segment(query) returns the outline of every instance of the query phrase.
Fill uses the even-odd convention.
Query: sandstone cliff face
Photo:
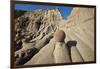
[[[94,48],[95,48],[94,43],[94,15],[95,17],[94,10],[96,9],[92,8],[84,8],[74,7],[72,11],[67,20],[64,20],[61,15],[59,11],[59,9],[53,9],[41,10],[43,9],[38,10],[25,12],[24,15],[21,16],[15,19],[15,34],[16,32],[15,39],[15,50],[16,48],[15,54],[16,60],[14,61],[18,61],[14,63],[17,65],[23,65],[23,64],[27,65],[26,61],[27,63],[30,60],[30,62],[32,63],[30,64],[33,64],[31,60],[30,59],[34,59],[34,55],[38,53],[39,54],[38,52],[41,51],[41,48],[46,48],[44,47],[48,45],[48,42],[50,46],[50,41],[53,37],[54,32],[59,29],[64,31],[66,35],[65,42],[68,47],[70,56],[71,62],[79,62],[94,61],[95,57]],[[31,57],[27,57],[30,56],[30,52],[32,52],[35,48],[35,53],[31,53]],[[23,54],[22,52],[24,52],[24,55],[26,57],[20,56],[18,56]],[[39,59],[42,61],[41,59],[41,56],[39,56],[40,58],[36,58],[37,60]],[[49,61],[55,59],[46,59]],[[46,56],[48,53],[49,52],[45,52]],[[24,61],[25,60],[27,60],[23,63],[20,63]],[[56,50],[57,53],[57,49],[52,49],[55,50]],[[55,62],[53,61],[52,61],[53,63]],[[48,61],[47,64],[49,63]],[[46,51],[48,51],[47,49]],[[42,55],[42,53],[40,54]],[[50,58],[49,56],[48,58]],[[26,58],[30,58],[28,59]],[[58,57],[57,59],[59,59]],[[36,59],[35,61],[34,61],[35,63]],[[52,43],[51,44],[52,46]],[[31,50],[32,48],[32,51]],[[29,63],[28,64],[29,66]]]
[[[43,28],[50,24],[54,24],[53,25],[58,23],[58,22],[62,20],[62,17],[58,9],[49,9],[47,10],[38,10],[27,12],[23,15],[17,19],[16,18],[16,22],[15,22],[17,25],[14,25],[18,28],[16,29],[20,28],[25,29],[27,31],[34,33],[36,31],[42,31],[40,30],[45,29]],[[18,25],[19,23],[21,25]],[[19,27],[20,26],[22,27]]]
[[[67,20],[66,24],[66,28],[64,29],[63,27],[64,31],[65,29],[66,35],[67,36],[65,41],[68,42],[66,41],[72,40],[77,41],[77,43],[76,47],[78,50],[84,61],[94,61],[94,47],[95,49],[94,42],[94,37],[95,39],[94,34],[94,24],[95,26],[94,22],[95,24],[94,19],[94,15],[95,17],[94,12],[94,8],[81,8],[77,7],[75,8],[74,8]],[[75,54],[73,54],[72,57],[74,56],[75,58]],[[74,57],[72,60],[74,61]],[[72,52],[74,53],[76,52],[73,52],[73,49]]]
[[[21,40],[21,39],[26,37],[27,39],[27,37],[34,38],[41,34],[42,33],[46,34],[45,35],[51,32],[53,32],[58,28],[58,24],[62,19],[62,17],[58,9],[50,9],[46,10],[41,10],[29,11],[25,13],[23,13],[25,14],[21,16],[16,19],[15,20],[15,32],[16,34],[15,39],[17,42]]]
[[[61,15],[59,11],[59,9],[56,8],[56,9],[39,10],[30,11],[23,13],[25,14],[15,19],[15,34],[16,32],[15,39],[15,57],[17,57],[15,64],[17,65],[21,65],[25,63],[26,61],[24,63],[20,63],[25,60],[29,61],[28,60],[27,58],[29,54],[27,56],[27,51],[28,53],[27,49],[31,51],[31,49],[37,48],[34,50],[38,51],[47,44],[48,44],[48,43],[52,37],[53,33],[59,28],[58,25],[59,27],[59,23],[62,19],[63,20]],[[23,51],[24,51],[24,55],[27,57],[23,57],[23,58],[22,60],[22,56],[20,56]],[[33,53],[32,53],[33,55],[35,54]],[[33,56],[29,57],[30,58]]]

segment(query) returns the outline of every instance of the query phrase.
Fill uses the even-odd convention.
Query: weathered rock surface
[[[44,47],[34,56],[33,55],[32,59],[31,59],[24,65],[28,65],[41,64],[49,64],[62,63],[70,63],[71,62],[70,59],[69,55],[69,51],[64,42],[65,37],[64,33],[65,34],[63,31],[59,30],[55,32],[54,37],[56,36],[56,38],[51,39],[51,41]],[[59,36],[57,35],[60,34]],[[58,38],[59,40],[57,40]],[[60,36],[60,39],[59,38]]]
[[[60,10],[56,8],[56,9],[39,10],[29,11],[25,12],[23,15],[15,19],[15,34],[16,32],[15,39],[15,56],[16,60],[15,61],[15,65],[28,65],[43,64],[47,64],[64,63],[79,62],[94,61],[95,57],[94,54],[95,56],[94,50],[95,52],[94,39],[94,8],[84,8],[75,7],[67,19],[68,20],[64,20],[61,15],[59,11]],[[60,34],[63,32],[57,33],[54,32],[58,30],[63,30],[65,34]],[[78,43],[74,46],[73,44],[76,44],[72,41],[76,41]],[[53,36],[53,34],[56,34],[56,36]],[[62,38],[60,37],[61,35],[62,37]],[[71,42],[73,43],[68,43]]]
[[[16,19],[15,20],[15,34],[16,32],[15,39],[15,48],[16,50],[15,54],[15,58],[17,55],[17,59],[15,60],[15,64],[18,65],[22,65],[28,61],[33,56],[43,47],[48,44],[50,40],[53,36],[53,34],[56,30],[57,28],[58,30],[58,25],[56,24],[60,23],[58,22],[62,20],[62,17],[58,9],[50,9],[46,10],[37,10],[29,12],[23,13],[25,14],[21,16]],[[31,53],[28,53],[28,51],[29,49]],[[25,42],[23,42],[23,40],[24,38]],[[24,54],[22,57],[22,53],[24,53]],[[32,53],[33,51],[34,49],[34,53]],[[23,64],[22,62],[23,60]],[[30,55],[32,56],[29,56]]]
[[[73,40],[77,41],[77,43],[76,47],[81,55],[84,61],[94,61],[95,57],[94,59],[95,52],[94,54],[95,50],[94,39],[95,38],[94,33],[94,24],[95,26],[94,18],[95,14],[94,13],[94,8],[81,8],[75,7],[77,8],[74,8],[67,20],[66,26],[65,30],[63,27],[63,31],[64,29],[66,33],[66,37],[67,36],[65,40],[66,42],[69,41],[73,41]],[[75,55],[76,54],[72,55],[75,56]]]

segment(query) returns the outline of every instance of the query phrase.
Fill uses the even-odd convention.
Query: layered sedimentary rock
[[[16,25],[14,25],[18,28],[16,29],[20,28],[24,28],[24,26],[26,30],[34,33],[36,31],[42,31],[40,30],[44,31],[41,29],[45,29],[43,28],[45,27],[51,23],[55,24],[61,20],[62,20],[62,17],[58,9],[50,9],[46,10],[37,10],[29,12],[26,12],[23,16],[19,17],[16,21]],[[19,24],[21,25],[18,25]]]
[[[94,50],[95,52],[94,39],[94,24],[95,26],[94,18],[95,14],[94,13],[94,8],[86,8],[80,7],[82,8],[76,7],[72,9],[72,11],[67,20],[64,20],[59,11],[59,9],[55,8],[56,9],[52,9],[42,10],[43,9],[31,11],[26,12],[21,16],[15,19],[15,41],[14,39],[15,45],[15,56],[16,60],[15,61],[15,65],[27,65],[44,64],[48,64],[63,63],[80,62],[94,61],[95,57],[94,54],[95,56]],[[60,30],[60,32],[58,33],[54,33],[58,31],[56,30]],[[56,36],[53,36],[53,34],[56,34]],[[62,29],[63,31],[63,32],[61,31]],[[64,33],[66,34],[63,34]]]
[[[58,28],[59,21],[63,20],[62,19],[62,17],[59,11],[59,9],[56,8],[56,9],[39,10],[30,11],[23,13],[25,14],[15,19],[15,34],[16,32],[15,39],[15,48],[16,50],[15,55],[16,59],[15,62],[16,60],[15,64],[18,65],[22,65],[28,61],[30,59],[43,47],[48,44],[50,40],[53,36],[52,36],[53,34]],[[32,53],[30,57],[27,56],[31,54],[30,53],[28,54],[27,55],[28,51],[26,50],[30,50],[30,52],[33,52],[33,48],[36,52]],[[19,56],[22,55],[22,54],[24,51],[24,55],[23,56]],[[22,61],[26,61],[22,63],[21,63]],[[25,40],[25,42],[22,41]]]
[[[38,38],[41,38],[45,36],[47,34],[55,31],[58,27],[59,20],[60,22],[62,19],[62,17],[58,9],[50,9],[46,10],[41,10],[29,11],[25,13],[23,13],[25,14],[15,19],[15,30],[16,36],[15,37],[15,41],[18,41],[22,39],[23,38],[28,38],[32,39],[38,37],[36,36],[42,35]]]
[[[94,13],[94,8],[83,8],[75,7],[77,8],[73,8],[73,10],[67,20],[66,27],[65,29],[63,28],[65,30],[66,34],[67,37],[65,41],[67,41],[65,42],[73,40],[77,41],[77,43],[76,47],[78,50],[84,61],[94,61],[94,53],[95,55],[94,50],[95,50],[94,41],[94,37],[95,39],[94,34],[94,24],[95,26],[94,22],[95,24],[94,19],[95,19],[94,16],[95,16]],[[73,54],[74,57],[76,54]]]
[[[29,60],[25,65],[29,65],[44,64],[49,64],[64,63],[70,63],[71,61],[69,55],[70,57],[68,47],[67,48],[64,41],[65,37],[65,33],[63,31],[59,30],[55,32],[53,40],[52,38],[49,43],[39,51],[36,55],[32,57],[33,58]]]

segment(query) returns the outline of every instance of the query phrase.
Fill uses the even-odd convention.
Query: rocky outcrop
[[[80,62],[94,61],[95,57],[94,54],[95,56],[94,50],[95,52],[94,40],[95,36],[94,38],[94,8],[84,8],[75,7],[72,11],[67,20],[64,20],[61,15],[58,8],[53,9],[41,10],[43,9],[38,10],[30,11],[25,12],[23,15],[15,19],[15,34],[16,32],[14,43],[15,41],[15,56],[16,60],[15,61],[15,65],[27,65],[44,64],[48,64],[63,63]],[[55,35],[55,36],[52,35],[56,34]],[[59,30],[58,32],[56,31]]]
[[[94,12],[94,8],[83,8],[75,7],[77,8],[73,8],[73,10],[67,20],[66,27],[65,29],[63,28],[65,30],[66,34],[66,36],[67,36],[65,40],[66,42],[69,41],[73,41],[73,40],[77,41],[77,43],[76,47],[78,50],[84,61],[94,61],[95,57],[94,59],[95,56],[93,55],[95,55],[94,50],[95,52],[94,38],[95,38],[94,33],[94,24],[95,26],[94,22],[95,24],[94,20],[94,16],[95,16]],[[76,56],[76,54],[73,54],[73,56]]]
[[[55,32],[53,40],[52,38],[49,43],[39,51],[36,55],[32,57],[33,58],[29,60],[25,65],[33,65],[36,64],[34,65],[39,64],[49,64],[62,63],[70,63],[71,61],[70,60],[68,46],[67,48],[64,41],[65,37],[66,36],[62,36],[65,34],[63,31],[59,30]],[[59,36],[57,35],[60,34]],[[55,37],[56,35],[56,39]],[[58,38],[59,40],[57,40]],[[60,39],[59,38],[60,36]]]
[[[50,40],[53,36],[52,36],[54,32],[58,29],[58,24],[60,20],[61,22],[62,18],[62,17],[58,9],[50,9],[46,10],[37,10],[24,13],[25,14],[15,19],[15,34],[16,32],[15,39],[15,47],[16,51],[15,53],[15,57],[17,56],[15,64],[18,65],[22,65],[28,61],[30,59],[43,47],[47,44],[48,44]],[[30,53],[27,54],[27,53],[29,51],[26,50],[30,50],[30,52],[34,52],[32,51],[35,50],[34,53]],[[23,56],[19,56],[22,55],[23,52],[25,55]],[[25,42],[22,41],[25,40]],[[28,55],[26,57],[26,54]],[[30,54],[32,55],[30,56],[29,56]],[[21,62],[24,61],[23,63]]]
[[[48,25],[52,23],[54,24],[58,24],[56,23],[58,22],[63,19],[62,18],[62,17],[58,9],[50,9],[46,10],[37,10],[29,12],[27,12],[23,15],[17,19],[15,23],[17,24],[21,24],[20,25],[16,25],[14,26],[18,28],[16,29],[20,28],[23,29],[25,27],[26,30],[30,32],[35,33],[35,31],[40,31],[38,30],[42,31],[40,30],[44,31],[41,29],[43,29]]]
[[[41,34],[43,33],[45,35],[43,37],[49,33],[54,32],[58,27],[57,23],[58,25],[59,21],[63,20],[62,19],[62,17],[58,9],[50,9],[46,10],[37,10],[29,12],[23,13],[25,14],[21,16],[16,19],[15,20],[15,30],[16,36],[15,37],[15,41],[18,41],[22,39],[22,38],[26,38],[29,37],[30,39],[34,39],[35,38]]]

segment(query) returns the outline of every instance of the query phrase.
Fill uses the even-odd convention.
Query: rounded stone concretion
[[[65,36],[65,32],[61,30],[57,30],[54,34],[54,39],[59,42],[64,42]]]

